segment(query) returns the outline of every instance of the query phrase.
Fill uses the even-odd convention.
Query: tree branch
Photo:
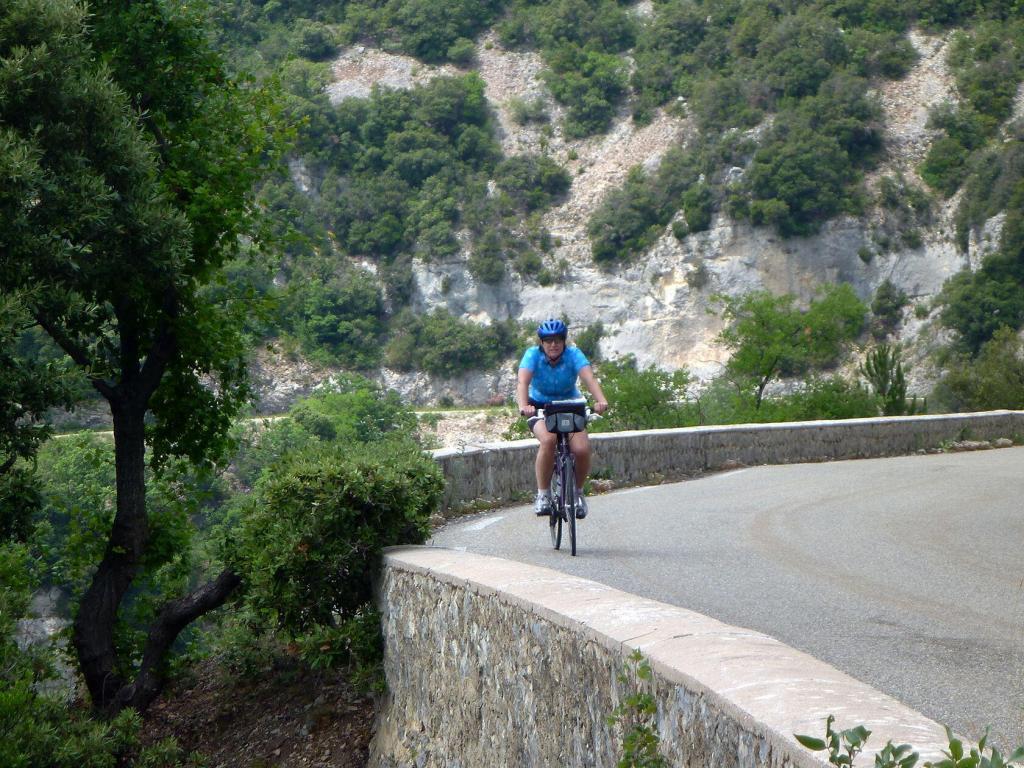
[[[94,362],[84,349],[77,344],[55,324],[50,322],[40,313],[34,311],[33,316],[36,322],[71,359],[77,365],[85,371],[88,379],[96,390],[102,395],[109,400],[114,396],[114,388],[102,378],[94,376],[88,373],[93,367]]]
[[[223,605],[241,582],[241,577],[227,568],[212,581],[198,588],[188,595],[166,603],[150,629],[138,674],[133,682],[125,686],[118,692],[114,704],[116,711],[130,706],[143,713],[160,692],[163,686],[163,661],[180,632],[199,617]]]

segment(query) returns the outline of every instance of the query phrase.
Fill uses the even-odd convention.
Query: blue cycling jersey
[[[529,397],[532,401],[542,403],[558,400],[577,398],[582,396],[577,386],[578,373],[590,364],[584,353],[576,347],[566,347],[558,362],[552,367],[539,345],[526,350],[518,367],[532,371],[533,375],[529,387]]]

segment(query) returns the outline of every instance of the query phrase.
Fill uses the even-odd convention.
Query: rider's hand
[[[531,418],[536,415],[536,407],[532,405],[527,405],[519,410],[520,415],[526,418]]]
[[[594,410],[600,415],[604,413],[608,409],[609,405],[607,401],[597,401],[595,403]]]

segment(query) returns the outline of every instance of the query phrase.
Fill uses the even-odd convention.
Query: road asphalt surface
[[[429,543],[541,565],[696,611],[734,625],[758,630],[808,653],[897,698],[962,735],[977,740],[989,725],[991,741],[1005,753],[1024,743],[1024,447],[984,451],[740,469],[679,483],[627,489],[589,497],[590,515],[579,523],[579,556],[552,550],[546,524],[523,505],[458,519],[437,531]]]

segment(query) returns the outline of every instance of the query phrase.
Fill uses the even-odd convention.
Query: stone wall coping
[[[883,425],[925,423],[941,423],[951,419],[966,420],[1015,415],[1024,416],[1024,411],[1001,409],[989,411],[948,414],[927,414],[896,416],[886,416],[831,420],[729,424],[641,430],[630,430],[590,434],[590,440],[600,442],[634,438],[640,436],[663,436],[737,433],[795,431],[874,425]],[[498,441],[474,443],[461,447],[435,449],[431,452],[435,459],[477,453],[532,447],[538,445],[533,437],[510,441]]]
[[[864,724],[873,734],[857,765],[866,765],[887,742],[911,744],[923,760],[939,760],[947,743],[943,727],[897,700],[807,654],[759,632],[729,625],[686,609],[630,594],[592,581],[541,567],[439,547],[392,547],[385,551],[385,567],[423,575],[482,596],[490,596],[577,633],[621,656],[623,663],[634,649],[643,652],[656,675],[669,682],[707,695],[748,730],[759,734],[792,759],[793,768],[820,768],[828,762],[797,744],[794,733],[823,736],[826,716],[835,714],[837,730]]]

